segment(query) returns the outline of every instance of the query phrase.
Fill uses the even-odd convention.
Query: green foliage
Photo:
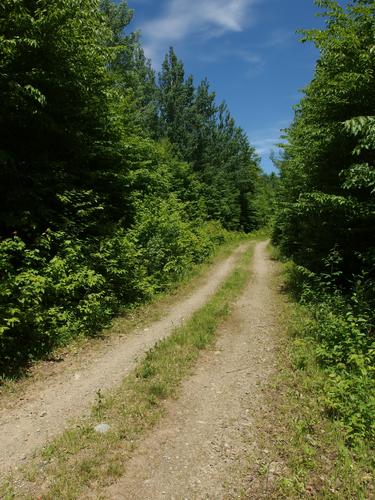
[[[315,271],[321,271],[324,259],[334,247],[342,254],[341,266],[344,281],[350,279],[353,273],[360,273],[364,263],[360,255],[369,251],[374,252],[375,218],[374,184],[375,148],[374,120],[375,100],[374,87],[375,63],[374,40],[375,22],[372,2],[356,1],[348,4],[346,9],[334,1],[317,3],[326,10],[327,26],[325,30],[304,31],[304,40],[313,41],[321,53],[313,80],[305,90],[305,95],[297,107],[294,122],[287,132],[287,141],[284,157],[281,161],[281,184],[279,204],[279,213],[276,225],[275,239],[286,254],[295,258],[297,262]]]
[[[126,1],[96,0],[4,0],[0,6],[0,99],[2,103],[0,118],[0,197],[2,201],[0,217],[0,375],[13,374],[33,360],[76,337],[99,332],[121,308],[147,299],[181,279],[192,266],[208,257],[217,245],[229,238],[226,228],[248,230],[253,227],[251,201],[258,175],[257,159],[243,132],[236,127],[226,108],[217,109],[207,81],[195,89],[192,78],[185,79],[183,66],[171,50],[163,67],[158,87],[150,62],[144,57],[138,33],[128,31],[133,14]]]
[[[218,226],[210,224],[197,227],[192,222],[184,220],[183,205],[173,197],[167,200],[150,199],[138,210],[137,219],[130,231],[120,229],[109,238],[104,238],[95,243],[76,239],[67,239],[66,234],[47,231],[33,248],[29,247],[18,236],[1,241],[0,247],[0,260],[2,279],[0,287],[0,348],[1,354],[0,371],[3,375],[16,373],[18,368],[78,336],[95,334],[108,324],[113,315],[121,306],[150,298],[153,294],[170,286],[185,275],[194,263],[201,262],[211,254],[215,246],[228,238],[227,233]]]
[[[256,185],[255,188],[254,198],[252,202],[254,210],[254,219],[259,227],[265,227],[271,225],[275,217],[277,193],[279,184],[279,178],[273,172],[269,175],[263,174]]]
[[[150,285],[153,290],[163,289],[175,281],[180,280],[193,264],[203,260],[213,251],[213,242],[205,235],[204,228],[197,227],[193,222],[186,219],[183,203],[178,200],[174,194],[165,199],[155,198],[146,198],[138,208],[135,226],[129,232],[129,238],[139,247],[142,254],[142,259],[145,263],[147,275],[152,278]]]
[[[288,288],[310,312],[310,320],[304,324],[303,331],[299,332],[300,336],[313,340],[316,358],[326,373],[322,397],[325,410],[329,416],[342,422],[346,439],[350,444],[365,438],[370,443],[375,444],[375,324],[373,314],[373,296],[368,301],[363,294],[363,284],[359,280],[355,285],[351,296],[345,296],[334,288],[333,269],[319,276],[300,266],[289,264],[287,270],[287,280]],[[333,255],[328,264],[334,264],[335,260]]]
[[[55,223],[60,211],[58,195],[74,187],[77,191],[92,189],[95,178],[101,175],[103,165],[112,156],[113,170],[118,166],[107,147],[109,137],[118,137],[118,133],[112,123],[111,102],[112,98],[110,84],[105,66],[112,54],[102,45],[102,40],[110,36],[94,0],[79,1],[75,0],[30,2],[5,0],[0,7],[0,32],[2,51],[0,59],[0,97],[3,104],[0,120],[0,134],[2,139],[0,155],[0,194],[3,204],[0,219],[1,234],[7,236],[15,230],[30,240]]]
[[[374,174],[375,160],[374,123],[375,101],[375,61],[374,42],[375,22],[373,2],[364,0],[352,1],[344,8],[335,1],[317,1],[317,5],[325,9],[326,29],[303,31],[304,41],[313,41],[321,53],[313,80],[305,90],[305,95],[297,107],[294,122],[285,135],[288,141],[280,163],[281,177],[274,237],[283,254],[293,258],[297,265],[292,267],[289,280],[292,291],[310,309],[312,320],[302,334],[313,340],[316,356],[327,375],[324,388],[324,406],[330,416],[342,422],[347,440],[351,442],[366,438],[373,446],[375,434],[375,343],[374,265],[375,261],[375,181]]]
[[[160,118],[158,131],[159,136],[168,138],[178,156],[191,163],[197,176],[204,186],[207,212],[210,219],[219,220],[226,229],[250,231],[259,226],[254,211],[253,201],[256,186],[260,178],[260,170],[254,148],[249,145],[247,138],[242,129],[237,126],[227,107],[224,103],[218,106],[215,102],[215,94],[210,91],[208,80],[204,80],[195,88],[192,76],[185,78],[184,66],[171,48],[166,56],[159,76],[158,103]]]

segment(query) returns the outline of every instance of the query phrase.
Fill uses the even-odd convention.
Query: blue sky
[[[152,59],[154,66],[157,70],[169,46],[173,46],[179,58],[183,60],[187,74],[193,74],[196,83],[207,76],[212,88],[216,92],[218,101],[226,101],[236,121],[247,133],[251,144],[256,148],[262,159],[262,168],[269,173],[273,168],[269,155],[272,149],[277,150],[275,143],[279,142],[280,130],[289,124],[293,116],[293,105],[298,103],[301,95],[299,91],[311,80],[318,53],[312,44],[301,44],[296,29],[322,27],[324,20],[315,16],[318,10],[311,0],[128,0],[128,4],[136,11],[131,29],[140,29],[146,54]]]

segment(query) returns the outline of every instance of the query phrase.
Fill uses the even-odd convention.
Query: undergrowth
[[[309,313],[300,333],[301,341],[307,342],[314,346],[314,352],[320,367],[325,372],[324,396],[323,401],[325,413],[331,418],[341,422],[346,442],[350,445],[365,439],[371,446],[375,446],[375,346],[374,313],[360,295],[357,287],[350,295],[345,295],[337,288],[329,286],[324,277],[314,274],[299,266],[289,263],[287,267],[286,282],[288,289],[298,296],[299,302]],[[299,361],[303,366],[303,358]]]
[[[117,230],[112,236],[89,242],[70,237],[63,232],[47,231],[34,246],[29,246],[18,236],[0,241],[0,270],[3,276],[0,286],[0,382],[15,378],[25,373],[30,365],[60,346],[66,345],[80,337],[93,336],[109,325],[114,315],[131,306],[146,301],[184,279],[194,266],[207,260],[219,245],[238,237],[236,233],[230,233],[214,222],[195,224],[184,220],[181,204],[174,200],[156,205],[151,202],[139,210],[137,222],[130,231]]]
[[[289,295],[295,300],[287,305],[286,320],[288,335],[281,349],[280,368],[273,402],[277,416],[275,424],[278,434],[275,438],[277,452],[285,467],[272,498],[306,498],[365,499],[374,497],[374,456],[375,406],[373,316],[366,306],[365,300],[360,299],[359,284],[349,297],[328,283],[323,276],[318,276],[288,261],[285,265],[284,284]]]

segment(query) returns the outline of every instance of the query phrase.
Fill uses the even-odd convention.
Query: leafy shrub
[[[113,310],[114,297],[107,293],[105,277],[92,268],[85,255],[83,242],[65,239],[63,234],[48,232],[40,240],[37,246],[29,249],[19,237],[3,240],[0,245],[2,280],[0,290],[0,347],[1,353],[0,370],[5,372],[47,352],[54,347],[78,335],[95,331],[108,322]],[[57,253],[51,257],[53,248],[58,248]]]
[[[120,307],[148,299],[182,278],[195,263],[201,262],[211,254],[216,246],[229,238],[229,234],[217,223],[198,224],[186,219],[183,203],[172,195],[166,199],[148,198],[138,205],[135,222],[130,230],[118,229],[108,236],[97,240],[70,238],[63,232],[46,231],[32,247],[17,236],[3,240],[0,244],[0,270],[3,277],[0,286],[0,374],[11,374],[34,359],[44,355],[57,346],[64,344],[78,336],[95,334],[108,324]]]
[[[355,285],[350,295],[344,294],[338,289],[333,287],[329,275],[325,273],[317,275],[300,266],[290,263],[287,267],[287,282],[289,287],[310,312],[310,319],[305,324],[299,336],[313,339],[316,358],[327,375],[325,380],[323,401],[326,412],[332,417],[342,422],[349,443],[364,438],[375,444],[375,355],[374,310],[369,308],[363,290],[363,283],[361,279],[354,280]],[[303,359],[299,364],[303,369]]]
[[[333,370],[329,375],[329,379],[325,386],[326,392],[323,400],[325,405],[326,412],[333,418],[338,419],[343,423],[343,427],[347,437],[348,442],[355,443],[362,439],[366,439],[370,445],[374,446],[375,436],[375,386],[374,379],[367,374],[357,374],[352,371],[338,371]]]
[[[139,250],[141,259],[145,264],[151,292],[161,290],[183,277],[193,264],[201,262],[209,256],[217,245],[222,243],[228,238],[230,233],[222,229],[220,223],[212,222],[197,225],[194,221],[187,219],[185,205],[174,195],[170,195],[166,200],[154,197],[148,197],[138,206],[136,219],[133,227],[129,232],[129,238]]]

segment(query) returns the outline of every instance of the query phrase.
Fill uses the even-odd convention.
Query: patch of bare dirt
[[[2,399],[0,411],[0,474],[4,474],[13,467],[19,465],[49,440],[64,431],[70,419],[85,415],[95,400],[99,391],[104,391],[117,385],[135,366],[138,358],[143,355],[157,342],[169,335],[175,327],[181,324],[207,301],[229,274],[240,254],[248,248],[249,244],[242,244],[230,257],[214,266],[203,285],[189,294],[185,299],[172,305],[161,320],[155,322],[140,330],[136,330],[124,336],[109,337],[102,346],[71,361],[62,361],[54,371],[50,371],[48,377],[42,377],[27,385],[27,390],[22,392],[17,399]]]
[[[115,484],[100,493],[93,493],[98,498],[145,500],[179,499],[267,498],[267,491],[280,472],[283,464],[267,462],[268,449],[264,449],[264,439],[258,439],[262,433],[257,431],[263,419],[268,421],[273,418],[265,394],[271,375],[276,371],[276,334],[278,330],[278,301],[272,283],[278,265],[270,260],[266,251],[267,241],[256,245],[253,263],[253,276],[245,291],[233,308],[232,313],[220,328],[218,340],[214,351],[204,352],[193,375],[184,382],[179,400],[167,402],[167,415],[156,429],[145,438],[127,466],[125,475]],[[88,496],[92,498],[93,491]]]

